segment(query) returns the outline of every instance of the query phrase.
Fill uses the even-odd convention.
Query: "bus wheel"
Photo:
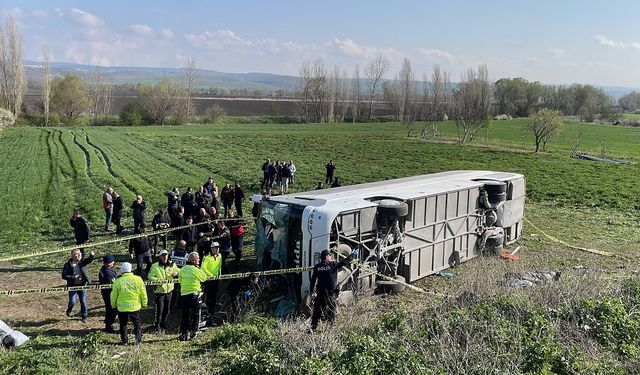
[[[383,199],[378,202],[378,206],[377,210],[378,214],[384,217],[389,218],[394,218],[403,217],[408,214],[408,207],[407,203],[400,201],[389,199]]]

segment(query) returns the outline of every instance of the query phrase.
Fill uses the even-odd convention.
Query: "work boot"
[[[71,317],[72,313],[72,309],[70,308],[68,308],[65,313],[65,314],[67,317]]]

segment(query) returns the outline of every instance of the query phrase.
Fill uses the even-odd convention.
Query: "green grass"
[[[623,113],[622,116],[623,119],[627,120],[631,120],[636,121],[640,120],[640,114],[638,113]]]
[[[496,121],[467,145],[455,145],[456,129],[452,122],[439,124],[440,135],[434,139],[407,138],[405,129],[398,123],[358,124],[245,124],[127,127],[46,128],[9,128],[2,131],[0,145],[0,256],[52,248],[73,242],[68,220],[73,208],[80,207],[99,236],[103,220],[101,193],[111,185],[122,195],[127,208],[136,194],[142,194],[148,202],[148,221],[156,209],[167,205],[164,193],[172,187],[198,186],[210,176],[219,184],[241,180],[248,197],[259,189],[263,159],[293,160],[297,167],[295,191],[312,190],[324,176],[324,166],[330,158],[337,164],[336,174],[346,185],[449,170],[468,169],[493,170],[523,173],[527,179],[527,217],[550,234],[576,245],[604,250],[632,258],[639,241],[640,177],[640,129],[567,122],[556,137],[549,142],[547,152],[533,153],[533,140],[522,132],[527,119]],[[88,373],[98,373],[103,365],[106,373],[144,373],[161,371],[153,361],[155,351],[162,350],[176,362],[184,361],[188,356],[216,351],[224,361],[212,359],[188,365],[191,371],[241,373],[240,367],[254,372],[282,370],[283,363],[301,369],[299,373],[319,373],[335,367],[349,374],[348,364],[354,362],[361,373],[387,371],[384,365],[402,361],[408,366],[448,369],[448,363],[423,343],[446,344],[448,338],[423,331],[430,323],[424,320],[407,322],[402,318],[402,324],[413,329],[404,341],[394,338],[387,332],[357,329],[348,320],[329,344],[298,336],[299,351],[287,340],[300,328],[270,328],[266,332],[280,345],[289,348],[290,358],[278,351],[281,347],[257,338],[244,342],[241,351],[220,344],[231,337],[251,335],[258,328],[250,325],[207,333],[203,343],[194,346],[155,339],[114,362],[108,359],[120,349],[111,345],[117,339],[100,337],[75,338],[48,334],[37,327],[22,327],[30,333],[42,333],[22,353],[0,354],[0,368],[18,373],[73,372],[73,356],[78,346],[95,345],[98,349],[81,369]],[[453,332],[458,323],[473,323],[471,318],[483,313],[477,327],[488,324],[491,332],[521,335],[517,355],[525,357],[529,351],[538,351],[542,362],[523,362],[518,371],[543,371],[547,368],[579,367],[576,363],[561,364],[562,358],[580,363],[580,352],[568,353],[574,347],[555,338],[574,318],[555,314],[559,311],[576,314],[602,307],[589,305],[591,296],[576,296],[588,302],[578,311],[573,299],[543,312],[528,305],[527,311],[553,327],[541,331],[544,347],[534,345],[537,337],[519,322],[507,321],[493,309],[503,302],[494,299],[495,278],[474,286],[483,261],[462,264],[453,281],[425,279],[424,284],[446,289],[458,282],[460,290],[469,290],[491,301],[489,306],[457,310],[448,321]],[[552,243],[525,225],[523,263],[506,264],[486,260],[496,274],[509,267],[539,267],[569,270],[578,264],[609,273],[623,273],[634,265],[617,258],[600,258]],[[640,343],[615,336],[618,342],[610,347],[598,341],[597,358],[585,365],[613,364],[618,370],[626,357],[637,360],[634,350]],[[579,151],[599,155],[604,147],[611,157],[631,162],[620,166],[574,159],[569,156],[577,135],[581,133]],[[482,356],[499,348],[489,336],[475,355]],[[537,307],[547,297],[541,289],[541,296],[525,300]],[[44,264],[42,258],[16,263],[23,267]],[[370,313],[397,301],[383,301],[377,306],[364,309]],[[62,264],[65,255],[51,258],[54,269]],[[2,316],[10,321],[28,322],[29,317]],[[490,324],[496,316],[511,332]],[[402,348],[417,347],[425,356],[416,356]],[[375,362],[391,348],[400,348],[399,352]],[[569,297],[578,290],[568,288],[555,294]],[[637,321],[622,320],[631,333]],[[120,246],[100,250],[125,254]],[[125,223],[130,225],[130,210],[125,209]],[[165,372],[179,371],[170,364]],[[244,211],[251,211],[248,200]]]

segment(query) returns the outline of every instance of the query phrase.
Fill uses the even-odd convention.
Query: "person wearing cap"
[[[94,260],[95,253],[92,251],[87,257],[83,257],[81,249],[76,248],[71,253],[71,258],[63,265],[62,278],[67,281],[67,286],[83,286],[89,284],[91,281],[89,272],[87,268],[90,263]],[[78,299],[80,300],[81,312],[81,319],[83,323],[87,322],[88,313],[87,290],[81,290],[77,291],[69,291],[69,300],[66,315],[70,317],[74,306]]]
[[[180,297],[181,309],[180,335],[178,339],[182,341],[190,340],[196,338],[199,322],[199,313],[198,296],[202,290],[201,283],[205,281],[207,277],[205,273],[198,266],[200,260],[197,252],[191,252],[188,256],[188,264],[181,268],[179,272],[178,278],[181,285]]]
[[[153,264],[147,278],[151,281],[167,281],[157,286],[154,291],[155,307],[155,314],[154,329],[163,332],[166,328],[166,322],[170,309],[172,294],[174,287],[173,279],[177,276],[179,270],[176,264],[169,260],[169,255],[167,250],[162,250],[159,255],[159,261]]]
[[[140,343],[142,339],[142,333],[140,317],[139,313],[142,308],[147,306],[147,295],[145,286],[142,277],[132,274],[132,264],[125,262],[121,264],[122,276],[115,281],[110,296],[111,308],[117,308],[120,327],[120,336],[122,344],[128,344],[127,324],[130,318],[134,326],[136,344]]]
[[[331,252],[328,250],[323,250],[320,255],[321,261],[314,266],[310,282],[310,292],[316,287],[314,306],[311,325],[311,331],[315,330],[322,315],[324,315],[332,325],[335,321],[337,297],[338,292],[337,285],[337,275],[340,269],[350,263],[353,259],[353,253],[346,259],[340,262],[332,261]]]
[[[219,242],[212,242],[209,250],[204,257],[202,264],[202,269],[207,277],[219,276],[221,275],[222,261],[222,257],[219,252],[220,250]],[[208,280],[204,282],[204,287],[206,295],[206,299],[205,302],[208,308],[208,312],[211,316],[215,311],[219,286],[219,280]]]
[[[101,289],[101,293],[105,306],[105,327],[103,331],[107,333],[116,333],[116,332],[113,326],[117,315],[117,310],[111,307],[110,296],[112,288]],[[114,268],[115,258],[112,254],[106,254],[103,258],[103,265],[99,272],[99,283],[102,285],[113,284],[117,276],[117,274]]]

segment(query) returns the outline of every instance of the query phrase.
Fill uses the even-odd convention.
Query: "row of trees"
[[[19,114],[22,104],[23,97],[26,89],[26,83],[23,62],[23,50],[21,38],[18,32],[16,24],[10,15],[4,28],[0,23],[0,106],[12,112],[15,118]]]

